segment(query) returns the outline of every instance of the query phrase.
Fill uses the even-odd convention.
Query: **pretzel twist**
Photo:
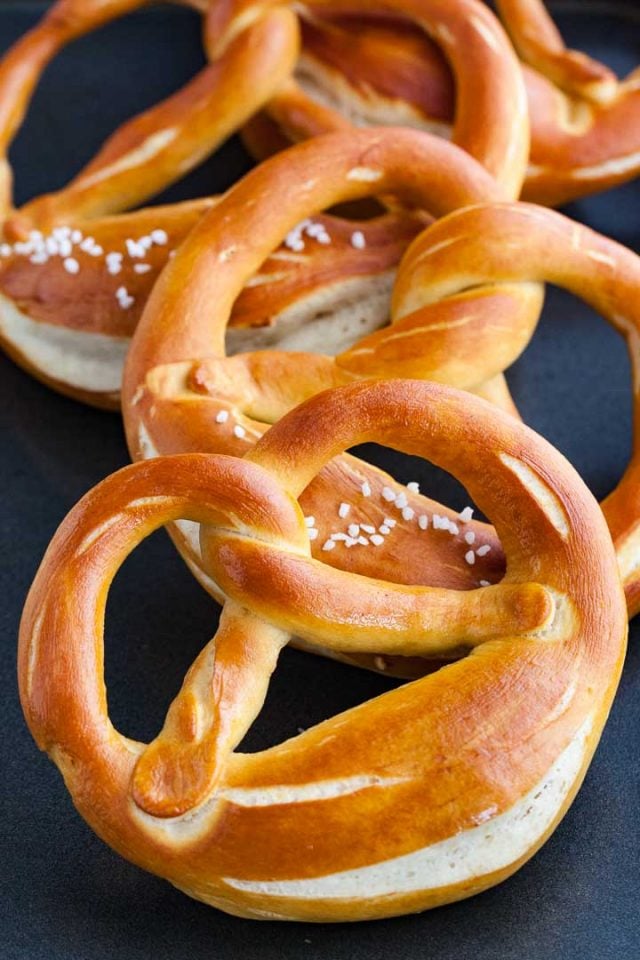
[[[319,11],[304,15],[303,28],[304,49],[296,71],[299,87],[284,86],[262,114],[250,121],[243,134],[250,151],[261,158],[291,142],[334,129],[343,129],[351,120],[361,124],[406,124],[449,136],[460,83],[449,67],[450,51],[445,48],[442,56],[442,37],[434,32],[428,37],[396,16],[381,17],[352,5],[338,9],[323,3]],[[640,169],[640,75],[637,69],[621,82],[608,68],[579,52],[568,50],[540,0],[504,0],[497,5],[521,60],[531,123],[531,155],[522,197],[552,206],[632,180]]]
[[[640,499],[639,495],[640,411],[638,404],[640,377],[640,257],[623,246],[558,213],[531,204],[488,204],[454,212],[426,229],[411,245],[401,265],[394,290],[394,312],[402,311],[406,316],[384,336],[373,334],[354,352],[363,365],[377,362],[377,370],[392,362],[400,375],[408,375],[424,336],[424,322],[429,323],[431,303],[446,296],[463,297],[473,317],[477,293],[482,306],[482,290],[488,285],[499,291],[502,284],[552,283],[567,289],[596,309],[625,338],[632,366],[634,421],[633,450],[630,462],[616,488],[601,504],[611,530],[631,616],[640,610]],[[433,375],[443,378],[450,365],[449,355],[464,349],[459,330],[452,326],[442,331],[443,372],[436,369]],[[521,342],[501,337],[501,350],[496,352],[504,360],[511,349],[511,357],[502,369],[518,358]],[[487,363],[478,350],[474,375],[483,375]],[[532,322],[528,333],[522,328],[522,342],[535,331],[535,318],[532,313],[522,323]],[[461,354],[468,357],[469,379],[473,379],[474,350]]]
[[[619,678],[628,624],[608,531],[596,503],[572,468],[554,449],[518,422],[469,395],[420,381],[351,385],[316,397],[285,418],[243,459],[190,454],[131,466],[103,482],[74,509],[55,536],[31,589],[21,627],[19,669],[22,702],[32,734],[59,767],[79,811],[102,838],[128,859],[166,878],[192,896],[236,914],[261,918],[324,920],[366,919],[423,909],[478,892],[508,876],[541,845],[570,805],[596,745]],[[311,558],[303,516],[295,500],[323,466],[344,449],[369,440],[429,458],[457,475],[495,524],[509,558],[502,584],[472,593],[398,585],[332,569]],[[227,598],[216,638],[197,656],[157,738],[148,746],[121,736],[109,722],[102,672],[102,624],[108,586],[125,556],[150,530],[180,516],[203,524],[202,546]],[[259,710],[280,650],[293,631],[339,652],[361,650],[408,654],[472,650],[464,660],[349,711],[262,753],[242,754],[235,749]]]
[[[205,200],[118,217],[111,215],[143,202],[199,163],[268,100],[290,73],[298,52],[298,28],[295,16],[286,9],[274,9],[248,28],[179,92],[125,124],[111,136],[91,162],[63,190],[37,198],[15,211],[11,199],[11,172],[5,154],[22,120],[41,73],[55,54],[70,41],[117,17],[143,6],[145,0],[57,0],[41,21],[6,54],[0,66],[0,162],[3,172],[3,231],[6,242],[0,248],[0,343],[16,361],[60,391],[100,406],[117,406],[122,359],[141,304],[173,246],[178,244],[212,202]],[[205,2],[189,4],[204,11]],[[158,244],[151,243],[155,234],[163,238]]]
[[[358,131],[319,138],[271,159],[234,186],[192,233],[155,285],[129,351],[125,372],[123,410],[132,458],[137,459],[163,454],[198,451],[242,455],[267,427],[298,403],[321,390],[362,377],[393,376],[410,367],[414,377],[433,378],[440,364],[440,380],[461,383],[508,407],[509,401],[505,381],[492,375],[501,364],[494,347],[496,324],[510,344],[508,354],[525,346],[542,304],[540,285],[503,285],[498,291],[489,284],[478,290],[471,318],[465,296],[434,299],[419,347],[412,343],[412,361],[394,356],[368,366],[358,342],[335,358],[307,353],[274,351],[225,356],[225,329],[236,296],[281,239],[301,219],[324,207],[379,192],[395,194],[438,215],[503,192],[471,157],[436,137],[400,129],[386,132]],[[502,574],[502,553],[496,537],[486,539],[486,524],[464,530],[456,523],[456,514],[399,485],[384,473],[357,459],[339,458],[306,490],[302,500],[307,515],[314,518],[312,552],[332,564],[375,576],[461,588],[496,579]],[[223,592],[204,563],[195,530],[185,526],[172,532],[178,546],[197,578],[218,599]],[[327,544],[333,534],[360,522],[374,534],[373,547],[389,531],[390,510],[393,547],[374,549],[363,534],[364,542]],[[444,365],[441,343],[449,343],[451,328],[463,330],[472,347]],[[448,518],[452,528],[446,536],[420,527],[434,514]],[[470,564],[464,532],[472,532],[487,548]],[[346,522],[340,520],[340,504],[352,510]],[[395,322],[378,336],[394,339]],[[479,374],[477,354],[485,356],[486,365]],[[374,658],[356,661],[374,667]],[[396,664],[384,661],[385,669],[396,669]]]

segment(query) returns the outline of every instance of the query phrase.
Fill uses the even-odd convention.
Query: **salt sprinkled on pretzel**
[[[17,211],[12,206],[12,174],[6,154],[45,66],[66,43],[142,5],[145,0],[57,0],[39,23],[13,46],[0,63],[0,201],[4,239],[0,252],[0,344],[14,359],[45,382],[70,395],[101,406],[117,406],[123,356],[140,306],[173,247],[182,240],[211,201],[200,201],[115,217],[122,210],[138,205],[197,165],[267,100],[290,73],[299,49],[296,17],[286,9],[270,11],[230,44],[222,55],[173,96],[128,122],[113,134],[90,163],[61,191],[34,199]],[[205,2],[192,4],[204,11]],[[131,276],[117,278],[124,269]]]

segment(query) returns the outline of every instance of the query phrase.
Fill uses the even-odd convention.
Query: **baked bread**
[[[295,16],[287,9],[275,10],[250,27],[179,92],[125,124],[111,136],[91,162],[61,191],[36,198],[16,211],[12,197],[12,173],[6,152],[22,121],[37,82],[49,61],[65,44],[115,18],[142,6],[145,0],[57,0],[39,23],[13,46],[0,63],[0,212],[3,240],[0,244],[0,346],[28,371],[60,391],[98,406],[117,407],[123,357],[142,302],[174,245],[178,245],[211,202],[207,200],[116,216],[122,211],[139,205],[196,166],[268,99],[290,73],[298,53],[298,28]],[[191,4],[205,10],[206,2]]]
[[[53,539],[28,597],[20,633],[19,675],[22,704],[30,730],[60,769],[77,809],[98,834],[126,858],[168,880],[193,897],[245,918],[324,921],[372,919],[416,911],[472,895],[508,877],[539,848],[563,816],[581,783],[608,714],[626,651],[627,615],[608,529],[596,502],[565,458],[527,427],[471,395],[420,381],[393,381],[349,385],[314,397],[275,425],[245,459],[193,454],[131,465],[103,482],[71,512]],[[334,569],[311,558],[307,527],[296,499],[324,465],[347,447],[371,440],[429,459],[458,476],[495,525],[508,557],[507,573],[499,585],[467,592],[385,582]],[[103,675],[103,619],[108,586],[127,554],[156,527],[181,517],[202,524],[202,552],[227,596],[217,635],[196,658],[157,738],[148,746],[120,735],[109,721]],[[261,753],[241,754],[236,748],[261,707],[280,650],[294,632],[339,654],[363,651],[380,655],[467,654],[458,662],[350,710]]]
[[[271,251],[302,220],[326,206],[379,193],[392,193],[436,215],[499,196],[504,192],[476,161],[451,144],[423,133],[400,129],[381,131],[354,131],[317,138],[272,158],[237,183],[195,229],[157,281],[134,336],[126,362],[122,410],[133,460],[188,451],[244,455],[259,436],[293,406],[319,391],[364,376],[395,376],[400,365],[393,360],[383,369],[374,356],[368,373],[362,340],[335,357],[299,351],[263,350],[225,356],[225,331],[234,300]],[[486,523],[466,528],[452,511],[395,482],[389,475],[353,457],[341,457],[324,469],[300,500],[307,516],[314,518],[312,552],[332,565],[381,578],[463,588],[498,579],[503,573],[503,556],[496,536],[486,539]],[[501,362],[494,347],[497,326],[510,347],[526,345],[542,303],[542,285],[518,284],[474,290],[473,316],[469,315],[467,295],[434,297],[420,347],[411,344],[415,375],[431,379],[443,357],[442,343],[452,361],[443,380],[454,375],[461,384],[507,406],[508,392],[499,370]],[[171,532],[183,556],[198,579],[217,599],[223,595],[201,557],[197,527],[183,523]],[[451,328],[463,331],[470,348],[460,351],[459,361],[449,350]],[[489,363],[477,377],[477,353],[489,356]],[[407,671],[407,664],[383,662],[385,669]],[[370,536],[385,537],[385,547],[372,548]],[[378,334],[394,341],[395,323]],[[358,663],[375,667],[374,658],[356,657]],[[471,548],[466,536],[477,538],[478,556]]]
[[[322,3],[318,11],[306,4],[302,12],[303,49],[295,73],[296,84],[281,89],[263,112],[250,120],[244,130],[244,140],[253,155],[262,158],[293,141],[348,125],[404,124],[448,136],[452,127],[458,84],[449,64],[450,50],[443,41],[444,31],[433,30],[428,36],[405,18],[381,14],[361,4]],[[531,125],[531,152],[522,198],[553,206],[633,180],[640,170],[640,75],[637,69],[621,82],[609,68],[579,52],[567,50],[541,0],[498,0],[497,6],[522,63]]]
[[[566,288],[601,313],[627,341],[634,386],[640,379],[640,257],[625,247],[552,210],[524,203],[481,205],[451,214],[423,232],[414,242],[401,264],[394,291],[394,312],[404,316],[396,325],[398,340],[378,334],[366,339],[363,346],[368,366],[376,356],[379,369],[392,362],[398,376],[413,376],[415,353],[422,341],[424,319],[430,317],[430,304],[444,293],[465,298],[471,314],[476,295],[490,283],[497,292],[503,284],[548,282]],[[635,425],[632,457],[621,479],[601,505],[612,534],[631,617],[640,610],[640,562],[637,429]],[[485,376],[487,362],[513,352],[507,365],[517,358],[522,342],[500,336],[500,350],[492,350],[489,342],[483,350],[465,351],[459,329],[452,327],[442,332],[442,370],[433,375],[447,383],[450,356],[468,357],[468,377],[473,380],[472,364],[476,362],[475,376]],[[638,400],[633,394],[634,423],[638,424]],[[522,323],[533,322],[528,335],[535,330],[535,318],[532,312]],[[522,341],[527,339],[527,331],[522,327]],[[358,368],[352,364],[350,369],[358,375]],[[513,409],[510,398],[506,409]]]
[[[500,23],[481,0],[385,0],[379,10],[415,24],[421,34],[436,39],[450,63],[456,82],[457,97],[455,121],[450,134],[451,140],[480,162],[503,186],[512,199],[518,199],[525,173],[529,150],[529,124],[525,90],[519,63]],[[288,138],[300,139],[298,130],[306,137],[351,125],[334,110],[327,110],[306,96],[293,80],[282,87],[267,108],[283,125]],[[222,0],[212,4],[207,15],[206,26],[210,56],[214,57],[250,23],[254,23],[272,9],[292,6],[289,0]],[[311,0],[304,4],[302,16],[341,14],[345,12],[368,15],[377,13],[366,0]],[[375,118],[375,122],[395,126],[407,125],[407,116],[400,103],[400,112],[392,110]],[[386,63],[377,64],[380,77],[386,73]],[[352,52],[344,50],[345,60],[350,61]],[[402,96],[401,91],[396,98],[396,106]]]

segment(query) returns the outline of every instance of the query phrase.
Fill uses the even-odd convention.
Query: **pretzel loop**
[[[7,238],[24,238],[32,228],[49,229],[57,223],[94,218],[135,206],[157,193],[200,162],[253,113],[290,73],[298,50],[298,30],[295,15],[284,9],[271,11],[229,46],[222,57],[199,72],[182,90],[122,126],[107,141],[91,162],[61,191],[34,199],[13,215],[4,228]],[[107,4],[94,0],[82,3],[59,0],[39,23],[14,46],[0,64],[0,145],[6,150],[22,120],[33,90],[46,64],[65,44],[109,21],[143,6],[147,0],[117,0]]]
[[[528,121],[524,86],[516,58],[500,24],[487,8],[476,0],[404,0],[385,0],[381,8],[388,13],[395,13],[414,22],[441,45],[456,77],[458,98],[452,140],[477,160],[502,184],[507,195],[515,200],[519,195],[526,168],[529,144]],[[207,18],[207,32],[211,54],[218,55],[231,38],[275,4],[288,4],[291,0],[222,0],[211,6]],[[343,12],[371,14],[371,4],[366,0],[312,0],[304,4],[304,10],[313,12],[318,6],[323,15]]]
[[[4,242],[0,244],[0,344],[13,359],[50,386],[77,399],[103,407],[118,408],[123,363],[129,339],[153,282],[171,254],[214,198],[121,214],[176,181],[202,160],[270,98],[290,74],[298,54],[299,30],[296,17],[288,8],[272,9],[234,40],[216,61],[206,66],[179,91],[121,126],[103,145],[94,158],[61,190],[34,198],[16,211],[11,196],[11,172],[6,155],[45,66],[66,43],[115,18],[143,6],[144,0],[84,1],[58,0],[33,29],[21,38],[0,61],[0,209]],[[189,3],[204,13],[206,2]],[[396,244],[405,233],[400,225]]]
[[[457,69],[446,41],[454,36],[448,25],[429,34],[407,22],[405,10],[412,20],[413,3],[384,4],[385,15],[369,7],[353,16],[353,4],[336,4],[303,11],[303,51],[296,69],[297,85],[288,84],[280,89],[263,114],[251,120],[243,135],[252,154],[262,158],[294,141],[344,127],[352,121],[360,125],[404,124],[448,136],[456,126],[457,102],[461,97],[460,64]],[[520,55],[531,127],[531,149],[522,194],[524,199],[555,206],[635,178],[640,168],[640,72],[638,68],[620,82],[609,68],[579,52],[568,50],[540,0],[503,0],[497,4],[506,27]],[[488,39],[492,34],[489,22],[470,19]],[[457,46],[466,54],[473,45],[471,36]],[[485,77],[489,67],[473,72],[474,77]],[[466,4],[451,0],[452,11]]]
[[[465,296],[472,312],[476,290],[482,291],[486,284],[546,282],[564,287],[590,304],[626,339],[632,370],[634,423],[632,458],[617,486],[602,503],[616,548],[631,614],[637,613],[640,603],[640,500],[638,494],[640,431],[639,387],[640,379],[640,258],[623,246],[555,212],[524,203],[484,205],[453,213],[424,231],[410,247],[401,264],[394,291],[396,304],[409,313],[405,349],[410,353],[420,341],[419,325],[412,340],[411,317],[421,315],[421,301],[452,295]],[[504,370],[520,353],[520,343],[504,337],[499,355]],[[443,332],[442,355],[459,348],[455,329]],[[470,380],[487,373],[479,355],[474,375],[472,366],[467,372]],[[393,329],[386,336],[393,339]],[[523,327],[523,340],[528,339]]]

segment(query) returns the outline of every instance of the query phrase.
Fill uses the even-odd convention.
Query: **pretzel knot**
[[[418,910],[479,891],[509,875],[542,844],[571,802],[595,747],[615,690],[625,650],[627,618],[608,531],[596,503],[568,463],[544,441],[511,417],[464,393],[415,380],[348,385],[313,398],[275,426],[244,460],[195,453],[131,466],[103,482],[73,510],[52,541],[29,596],[21,627],[19,673],[22,702],[32,734],[60,768],[79,812],[116,850],[202,900],[245,916],[319,920],[364,919]],[[311,558],[305,524],[296,499],[322,466],[340,450],[371,440],[431,459],[456,475],[495,524],[509,560],[502,584],[469,592],[398,584],[333,569]],[[120,735],[109,722],[102,672],[103,619],[107,588],[124,557],[150,530],[180,516],[203,524],[202,549],[227,598],[217,634],[194,662],[157,738],[148,747]],[[242,754],[237,747],[261,707],[279,652],[293,632],[338,652],[359,650],[406,655],[450,651],[468,656],[426,677],[395,689],[259,754]]]
[[[391,193],[436,215],[504,196],[504,190],[471,157],[441,139],[404,129],[384,131],[352,131],[320,137],[270,159],[233,187],[192,233],[158,281],[131,344],[125,371],[123,411],[132,458],[197,451],[242,455],[265,430],[298,403],[324,389],[365,377],[420,376],[467,387],[509,406],[508,390],[498,370],[527,343],[543,302],[540,284],[488,284],[474,291],[473,310],[469,309],[469,294],[443,290],[431,297],[420,318],[421,338],[402,340],[405,307],[396,300],[391,326],[346,348],[335,359],[326,353],[259,351],[226,357],[224,333],[237,296],[280,242],[323,208],[376,193]],[[313,555],[327,560],[326,543],[337,530],[338,510],[354,507],[348,522],[378,529],[389,515],[389,490],[403,511],[393,516],[392,549],[367,550],[337,542],[328,562],[377,577],[405,577],[407,582],[461,588],[500,578],[503,561],[497,537],[487,539],[485,524],[471,529],[487,550],[470,565],[455,513],[400,487],[391,478],[360,461],[342,457],[328,467],[302,498],[306,515],[315,517]],[[195,575],[217,597],[221,593],[204,561],[194,529],[183,525],[172,534]],[[303,254],[291,248],[277,252],[277,273],[261,275],[260,291],[286,282],[289,257],[297,264]],[[456,538],[427,535],[422,526],[430,515],[447,516]],[[352,309],[346,314],[347,333],[354,328],[368,285],[365,279],[351,291]],[[334,331],[316,337],[315,350],[328,351]],[[457,330],[460,337],[455,352],[448,347]],[[303,345],[305,329],[297,330]]]

